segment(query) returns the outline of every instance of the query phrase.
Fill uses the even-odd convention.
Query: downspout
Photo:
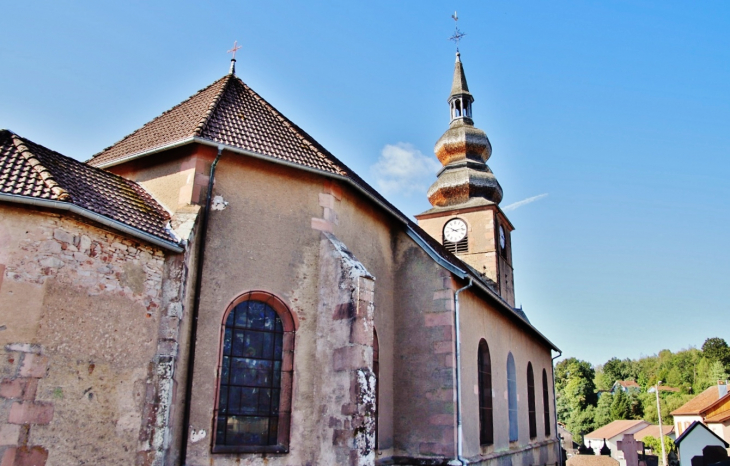
[[[557,405],[556,403],[555,380],[555,376],[554,371],[555,367],[554,360],[562,356],[562,351],[558,350],[559,354],[552,358],[552,368],[553,396],[554,413],[555,425],[555,434],[558,441],[558,453],[560,457],[558,464],[562,465],[564,459],[562,456],[562,448],[560,435],[558,429]]]
[[[196,276],[189,345],[184,406],[183,431],[183,440],[180,453],[181,463],[183,466],[187,464],[187,454],[190,431],[191,399],[193,381],[195,354],[197,335],[199,313],[205,248],[210,207],[216,167],[222,154],[223,146],[218,146],[218,153],[210,169],[209,181],[204,209],[200,227],[200,233],[196,269]]]
[[[461,406],[462,402],[460,373],[461,371],[461,348],[460,325],[460,317],[459,294],[473,285],[473,279],[469,276],[469,284],[457,290],[454,294],[454,300],[455,310],[454,314],[455,326],[455,352],[456,366],[455,370],[456,382],[456,401],[457,423],[457,454],[455,459],[448,464],[453,466],[460,465],[465,465],[468,463],[463,457],[463,435],[462,412]]]

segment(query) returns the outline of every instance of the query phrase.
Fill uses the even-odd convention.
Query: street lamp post
[[[663,432],[661,416],[661,412],[659,394],[659,386],[663,381],[658,381],[655,388],[657,405],[659,426],[659,438],[661,446],[662,454],[662,460],[663,466],[667,466],[666,458],[665,447],[663,439]]]

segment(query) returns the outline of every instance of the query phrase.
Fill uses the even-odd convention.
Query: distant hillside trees
[[[555,365],[555,383],[558,420],[564,423],[577,442],[581,441],[582,435],[618,419],[643,419],[653,424],[658,423],[655,393],[646,392],[660,380],[663,386],[675,388],[679,391],[659,391],[663,425],[673,424],[673,418],[669,413],[685,403],[694,396],[722,379],[727,379],[730,372],[730,347],[723,338],[707,338],[701,349],[691,348],[673,353],[668,350],[662,350],[656,355],[641,358],[637,360],[612,358],[602,365],[594,367],[589,363],[573,357],[562,360]],[[617,380],[635,380],[641,387],[641,393],[628,393],[618,390],[613,395],[609,392]]]

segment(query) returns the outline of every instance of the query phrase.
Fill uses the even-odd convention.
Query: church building
[[[485,132],[474,126],[473,101],[458,52],[448,104],[450,124],[434,148],[443,168],[426,194],[433,207],[411,220],[303,130],[236,77],[234,59],[229,73],[82,164],[8,130],[0,130],[0,349],[0,465],[156,465],[160,466],[305,465],[557,465],[559,457],[551,351],[559,351],[515,306],[510,221],[499,206],[503,190],[487,164],[493,150]]]

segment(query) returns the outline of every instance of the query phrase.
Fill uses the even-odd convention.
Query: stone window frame
[[[296,327],[296,322],[294,316],[289,307],[281,298],[269,292],[261,290],[246,291],[233,300],[227,307],[222,317],[219,344],[219,349],[216,378],[213,416],[212,420],[211,453],[288,453],[290,442],[290,428],[292,407],[294,350]],[[251,300],[260,301],[270,306],[277,314],[281,320],[283,329],[281,379],[277,440],[277,444],[268,446],[252,445],[216,445],[216,423],[218,415],[221,381],[220,377],[223,361],[225,329],[228,316],[235,308],[240,303]]]
[[[528,411],[529,437],[532,439],[537,438],[536,406],[535,383],[534,376],[533,365],[528,360],[527,371],[527,381],[528,403]]]
[[[542,373],[543,395],[544,426],[545,437],[549,437],[551,434],[549,403],[549,395],[548,380],[547,376],[546,369],[543,369]]]

